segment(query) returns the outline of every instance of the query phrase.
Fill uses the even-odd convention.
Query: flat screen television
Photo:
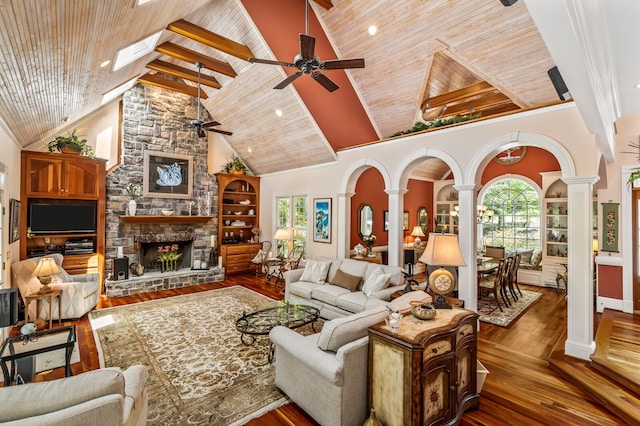
[[[33,234],[93,233],[96,233],[96,203],[92,201],[81,201],[77,200],[71,201],[38,201],[34,200],[29,205],[28,226]]]
[[[19,312],[18,292],[18,288],[10,288],[6,289],[0,289],[0,327],[8,327],[14,325],[18,322],[18,310]]]

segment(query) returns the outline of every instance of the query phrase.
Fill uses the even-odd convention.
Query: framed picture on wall
[[[194,160],[193,156],[153,151],[145,151],[143,162],[143,197],[187,199],[192,197]]]
[[[618,252],[619,222],[619,203],[602,203],[603,227],[603,236],[600,250],[608,252]]]
[[[409,213],[408,211],[404,211],[403,214],[403,230],[409,230]]]
[[[313,240],[314,242],[331,243],[331,206],[332,198],[318,198],[314,200],[314,215]]]
[[[384,210],[383,215],[384,224],[383,225],[383,230],[386,232],[388,232],[389,228],[389,212],[388,210]]]
[[[14,199],[10,199],[10,207],[9,230],[9,244],[19,240],[20,238],[21,214],[21,201]]]
[[[425,235],[428,235],[428,212],[426,207],[422,206],[418,208],[417,217],[417,224],[421,227],[422,231]]]

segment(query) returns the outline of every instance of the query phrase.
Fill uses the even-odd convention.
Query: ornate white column
[[[477,311],[477,270],[476,257],[477,253],[476,234],[477,226],[476,213],[476,185],[453,185],[458,192],[459,209],[458,226],[459,243],[461,252],[467,266],[458,268],[458,298],[465,301],[464,308],[470,310]]]
[[[561,179],[567,184],[568,192],[568,274],[567,292],[568,296],[567,307],[567,339],[565,343],[565,354],[586,360],[590,360],[590,355],[595,351],[594,332],[593,263],[592,240],[592,212],[593,184],[598,181],[598,177],[570,177]]]
[[[404,263],[403,234],[402,226],[403,220],[402,216],[404,203],[404,194],[408,191],[405,189],[393,189],[384,191],[388,194],[389,212],[388,249],[388,266],[399,266],[403,267]]]
[[[337,246],[337,259],[349,258],[350,247],[349,246],[351,224],[350,226],[351,198],[355,193],[338,193],[336,197],[337,201],[336,221],[334,223],[336,224]]]

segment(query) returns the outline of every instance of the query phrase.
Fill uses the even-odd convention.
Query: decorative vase
[[[130,216],[134,216],[136,213],[137,206],[137,202],[133,199],[128,202],[129,214]]]
[[[377,418],[374,407],[373,409],[372,407],[370,411],[370,416],[367,418],[363,424],[363,426],[382,426],[382,424]]]
[[[376,256],[374,252],[372,250],[372,246],[368,246],[367,249],[367,257],[374,257]]]
[[[362,258],[366,251],[365,247],[362,244],[358,243],[354,248],[353,250],[356,258]]]

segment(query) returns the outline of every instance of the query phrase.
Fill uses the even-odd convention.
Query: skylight
[[[114,64],[113,71],[115,71],[149,53],[154,49],[162,31],[162,30],[149,36],[118,51],[116,57]]]
[[[139,75],[137,75],[130,80],[103,94],[102,99],[101,105],[103,105],[114,99],[135,85],[136,82]]]

